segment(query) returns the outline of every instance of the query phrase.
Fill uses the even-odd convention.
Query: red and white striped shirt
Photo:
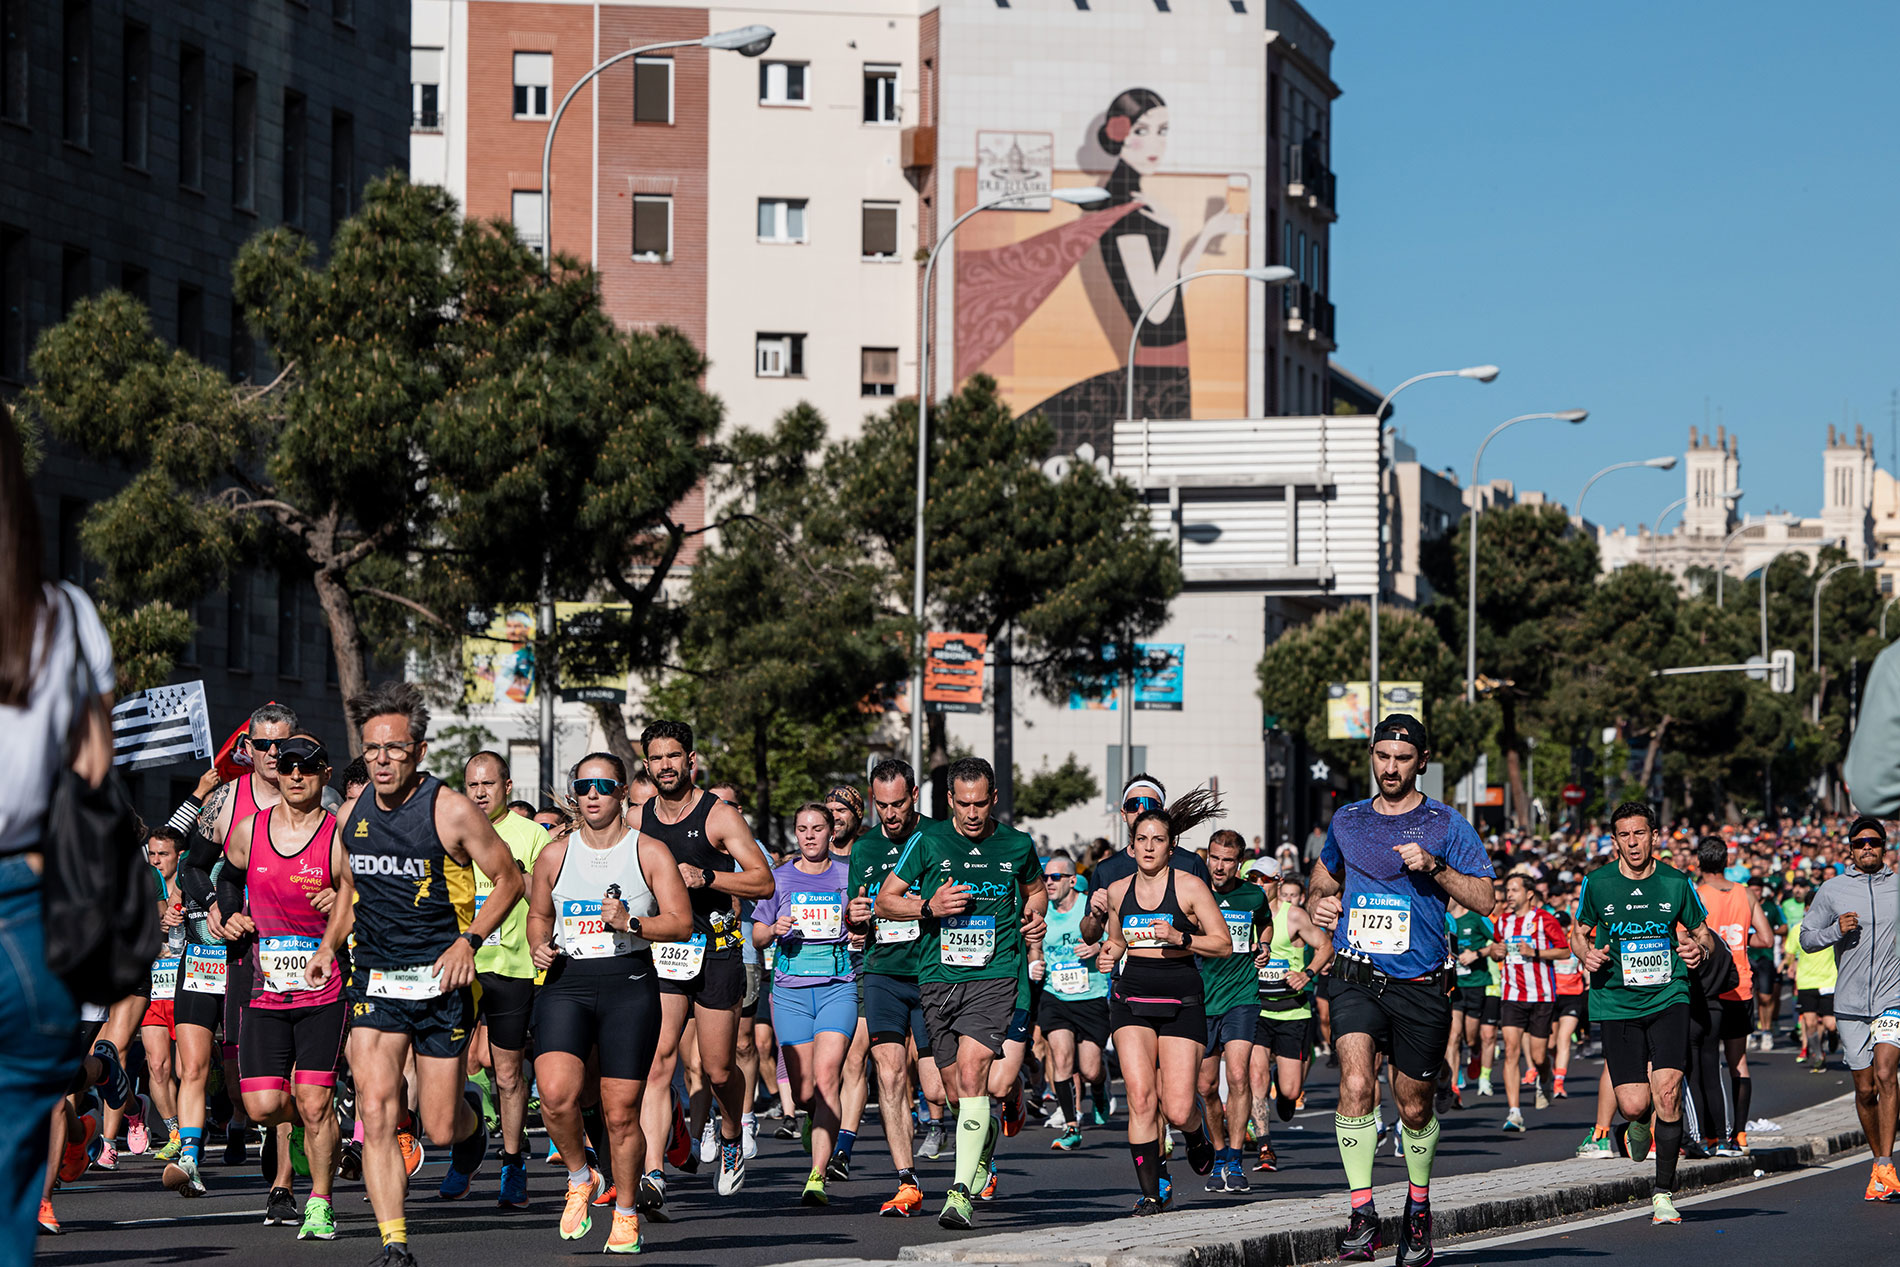
[[[1553,962],[1536,957],[1535,951],[1564,947],[1568,941],[1561,926],[1550,912],[1540,907],[1534,907],[1524,914],[1506,914],[1497,920],[1497,939],[1506,948],[1506,958],[1500,966],[1502,998],[1514,1002],[1546,1002],[1556,999]]]

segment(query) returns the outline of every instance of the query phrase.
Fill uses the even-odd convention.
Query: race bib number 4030
[[[1348,914],[1348,944],[1352,950],[1368,955],[1398,955],[1406,952],[1410,945],[1411,906],[1407,897],[1390,894],[1361,894],[1353,898]]]

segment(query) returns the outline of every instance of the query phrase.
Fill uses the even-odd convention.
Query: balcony
[[[1288,285],[1282,288],[1285,328],[1288,334],[1302,337],[1327,352],[1335,350],[1335,306],[1304,283],[1296,285]]]
[[[411,132],[438,133],[443,130],[445,112],[438,108],[412,112]]]
[[[1289,149],[1287,194],[1290,200],[1303,204],[1311,213],[1328,222],[1336,221],[1336,176],[1324,163],[1322,150],[1316,142],[1305,145],[1294,145]]]
[[[901,130],[900,137],[901,166],[907,170],[934,167],[936,162],[936,151],[937,133],[936,126],[905,127]]]

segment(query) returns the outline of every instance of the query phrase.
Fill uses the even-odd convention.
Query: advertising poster
[[[924,681],[924,698],[926,710],[930,712],[978,713],[982,711],[984,686],[984,658],[987,646],[987,635],[978,634],[932,632],[927,635]]]
[[[1137,667],[1134,688],[1136,710],[1181,711],[1184,705],[1184,674],[1185,643],[1136,643]],[[1070,693],[1069,710],[1119,711],[1120,678],[1112,674],[1103,679],[1080,681]],[[1105,657],[1114,660],[1113,648],[1105,648]]]
[[[532,605],[526,604],[498,609],[482,632],[463,639],[464,705],[529,704],[535,700],[536,676],[536,622]],[[605,618],[624,614],[630,609],[624,604],[561,602],[555,604],[556,627],[564,634],[583,635]],[[559,682],[556,697],[563,701],[624,702],[627,692],[624,674]]]
[[[1328,738],[1367,740],[1371,733],[1368,717],[1371,685],[1366,681],[1331,683],[1328,689]],[[1395,712],[1410,713],[1424,721],[1422,682],[1382,682],[1380,719]]]

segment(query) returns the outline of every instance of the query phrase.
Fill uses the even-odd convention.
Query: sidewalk
[[[845,1258],[807,1259],[783,1267],[894,1267],[916,1263],[1009,1264],[1013,1267],[1291,1267],[1335,1258],[1346,1221],[1343,1178],[1340,1192],[1321,1198],[1288,1197],[1227,1208],[1189,1210],[1143,1219],[1123,1218],[1032,1233],[982,1236],[903,1249],[899,1262]],[[1434,1229],[1437,1238],[1532,1224],[1649,1198],[1654,1168],[1622,1159],[1574,1159],[1443,1178],[1432,1185]],[[1749,1157],[1680,1162],[1677,1191],[1687,1192],[1766,1172],[1789,1171],[1865,1144],[1850,1094],[1781,1117],[1779,1132],[1751,1132]],[[1374,1198],[1385,1217],[1384,1244],[1395,1245],[1405,1198],[1404,1183],[1379,1188]]]

